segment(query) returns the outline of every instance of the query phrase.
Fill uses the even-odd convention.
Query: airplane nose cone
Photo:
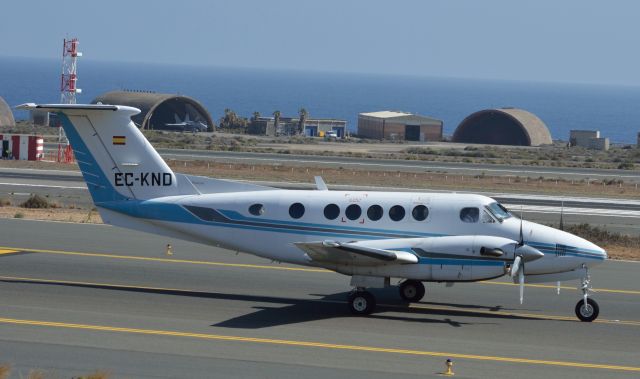
[[[528,262],[536,260],[541,258],[544,257],[544,253],[530,246],[525,244],[525,245],[520,246],[516,249],[517,253],[517,255],[521,255],[524,262]]]

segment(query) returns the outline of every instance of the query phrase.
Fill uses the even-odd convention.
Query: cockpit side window
[[[475,207],[466,207],[461,209],[460,214],[460,218],[463,222],[468,223],[477,223],[479,220],[480,213],[479,208]]]
[[[511,213],[502,205],[496,202],[494,202],[486,206],[486,207],[496,219],[497,219],[501,222],[506,219],[512,217]]]
[[[495,223],[496,221],[489,211],[487,209],[483,209],[481,213],[481,222],[484,223]]]

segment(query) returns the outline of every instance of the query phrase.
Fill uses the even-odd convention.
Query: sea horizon
[[[310,117],[346,119],[349,131],[356,132],[358,113],[385,110],[403,111],[433,117],[444,121],[444,133],[450,136],[464,118],[476,111],[491,108],[515,107],[527,110],[537,115],[548,126],[553,139],[568,141],[570,129],[600,130],[602,137],[609,137],[612,143],[635,144],[640,127],[640,86],[599,83],[550,82],[498,79],[465,78],[342,72],[193,65],[172,65],[161,63],[141,63],[102,61],[80,58],[78,64],[78,85],[83,91],[78,97],[78,103],[88,103],[102,93],[114,90],[144,90],[162,93],[176,93],[192,97],[201,102],[217,122],[228,107],[241,116],[250,117],[255,110],[268,117],[277,109],[285,116],[297,116],[299,108],[306,108]],[[0,94],[11,107],[26,102],[59,102],[61,60],[41,58],[0,57]],[[29,116],[24,112],[14,110],[15,119],[24,119]]]

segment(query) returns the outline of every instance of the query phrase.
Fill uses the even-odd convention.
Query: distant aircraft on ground
[[[348,297],[349,309],[355,314],[369,314],[375,310],[376,298],[366,288],[389,287],[392,278],[401,280],[399,287],[400,297],[409,302],[419,302],[425,294],[424,282],[468,282],[492,279],[507,275],[520,285],[520,299],[522,303],[524,282],[554,282],[581,279],[582,296],[574,310],[581,321],[593,321],[598,317],[599,307],[589,295],[589,269],[607,259],[607,252],[592,243],[566,232],[517,218],[493,199],[479,195],[444,193],[411,193],[348,191],[329,191],[320,177],[316,178],[317,190],[286,190],[230,181],[174,173],[132,122],[131,117],[141,111],[131,107],[107,105],[47,105],[23,104],[19,109],[39,109],[57,113],[61,121],[93,200],[104,221],[113,225],[245,252],[277,261],[324,268],[350,276],[353,290]]]

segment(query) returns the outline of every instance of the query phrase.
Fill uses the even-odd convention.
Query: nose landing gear
[[[599,307],[596,301],[588,297],[589,293],[593,290],[590,287],[590,277],[587,270],[586,276],[582,280],[579,290],[581,290],[583,294],[583,298],[576,304],[575,311],[576,315],[580,321],[587,322],[591,322],[597,319],[599,312]]]

